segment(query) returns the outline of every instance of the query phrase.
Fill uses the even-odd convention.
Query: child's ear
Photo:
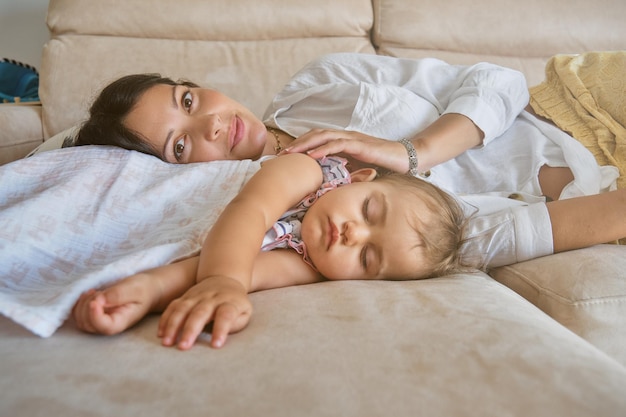
[[[351,182],[367,182],[371,181],[375,179],[377,175],[377,171],[373,168],[362,168],[351,173]]]

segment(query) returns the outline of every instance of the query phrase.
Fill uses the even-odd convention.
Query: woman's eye
[[[176,160],[180,160],[183,154],[185,147],[185,143],[184,138],[182,138],[177,141],[174,144],[173,150]]]
[[[190,110],[193,103],[191,91],[188,91],[184,93],[182,97],[182,107],[188,111]]]

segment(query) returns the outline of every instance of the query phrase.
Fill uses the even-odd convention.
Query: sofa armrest
[[[43,142],[42,113],[42,109],[40,105],[25,105],[8,103],[4,103],[0,105],[0,135],[0,165],[8,163],[23,157]]]

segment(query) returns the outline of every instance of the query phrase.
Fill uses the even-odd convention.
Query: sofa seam
[[[577,307],[582,307],[586,305],[601,304],[614,304],[626,302],[626,294],[618,296],[606,296],[594,298],[590,298],[579,300],[570,300],[547,288],[536,284],[532,280],[527,279],[525,275],[511,269],[507,267],[507,270],[512,273],[532,288],[538,291],[539,294],[555,300],[562,304]]]

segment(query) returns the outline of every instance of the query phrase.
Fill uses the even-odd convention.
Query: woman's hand
[[[200,281],[192,287],[181,297],[171,302],[164,312],[159,323],[158,334],[164,346],[173,346],[178,339],[178,349],[185,350],[191,348],[204,328],[209,322],[213,321],[212,339],[210,343],[211,347],[218,348],[222,347],[229,333],[233,333],[242,330],[248,323],[252,313],[252,306],[244,286],[237,280],[222,276],[213,276]]]
[[[306,153],[314,159],[319,159],[329,155],[337,154],[369,165],[373,165],[390,170],[402,173],[408,171],[408,159],[406,150],[402,144],[396,142],[378,138],[352,131],[324,129],[314,129],[295,139],[283,153]]]
[[[401,143],[370,136],[358,132],[324,129],[315,129],[294,140],[284,153],[306,152],[310,156],[317,159],[332,154],[339,154],[357,161],[405,174],[409,168],[409,163],[407,151]],[[416,150],[418,158],[418,172],[425,172],[440,164],[456,157],[467,150],[482,144],[485,135],[472,120],[462,114],[448,113],[441,116],[423,130],[410,138]]]

